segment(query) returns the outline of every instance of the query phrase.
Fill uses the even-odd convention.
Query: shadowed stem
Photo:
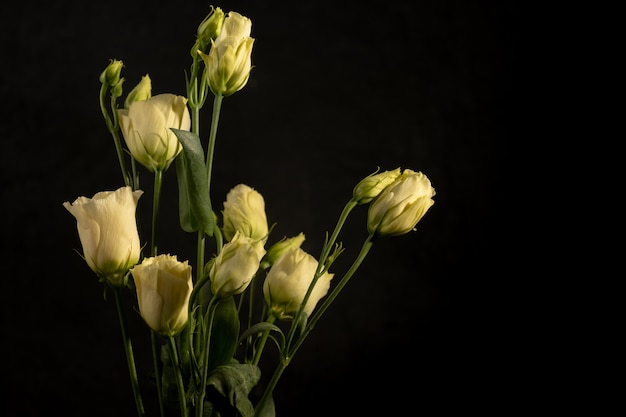
[[[124,347],[127,359],[128,367],[138,416],[142,417],[145,415],[144,408],[140,392],[132,345],[130,338],[127,331],[127,325],[124,312],[122,307],[120,289],[119,287],[114,287],[114,291],[117,311],[121,329]]]

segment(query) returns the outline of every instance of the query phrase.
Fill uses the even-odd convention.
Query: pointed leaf
[[[207,177],[204,153],[199,137],[193,132],[171,128],[181,143],[183,150],[177,159],[177,170],[179,185],[179,205],[181,225],[185,231],[203,230],[207,235],[213,236],[214,222],[209,192],[209,186]]]
[[[209,371],[221,365],[229,364],[236,350],[240,326],[239,318],[236,304],[232,296],[220,301],[216,309],[211,336],[209,356]]]

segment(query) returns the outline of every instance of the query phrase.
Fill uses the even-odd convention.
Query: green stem
[[[360,252],[353,263],[350,268],[342,278],[338,285],[330,293],[312,315],[305,328],[305,329],[289,352],[289,356],[292,357],[301,345],[308,334],[312,331],[316,324],[324,313],[339,294],[360,266],[372,247],[374,234],[370,234],[367,238],[362,247]]]
[[[360,252],[350,268],[343,277],[340,282],[334,289],[329,296],[311,317],[311,319],[306,325],[305,329],[292,346],[287,346],[287,350],[281,361],[275,371],[255,409],[255,416],[260,415],[265,403],[272,393],[285,369],[293,358],[305,339],[313,329],[320,318],[357,270],[369,252],[373,244],[373,235],[369,235],[362,247]]]
[[[210,344],[213,324],[215,312],[220,300],[216,297],[212,297],[210,301],[207,310],[207,316],[205,322],[207,326],[206,333],[204,341],[206,342],[203,347],[203,358],[201,364],[202,368],[202,384],[200,388],[200,393],[196,410],[196,417],[203,417],[203,412],[204,400],[206,393],[206,389],[208,378],[208,373]]]
[[[154,181],[153,209],[152,220],[151,252],[151,256],[157,256],[157,246],[158,224],[159,210],[160,196],[162,184],[162,177],[163,173],[161,170],[157,170],[153,173],[155,174]]]
[[[254,358],[252,362],[253,365],[258,365],[259,362],[267,340],[270,332],[270,330],[269,329],[264,331],[259,342],[259,345],[255,352],[255,354]],[[277,317],[272,314],[270,314],[267,320],[267,322],[271,324],[275,322],[276,318]]]
[[[137,410],[138,416],[145,416],[144,408],[139,388],[138,378],[134,358],[131,340],[127,331],[127,325],[124,312],[122,306],[121,299],[120,288],[116,287],[114,289],[116,304],[122,335],[128,366],[135,402]]]
[[[153,330],[151,330],[151,340],[153,360],[153,364],[155,375],[155,379],[157,391],[160,413],[161,417],[165,416],[164,404],[163,404],[162,381],[161,377],[160,356],[160,346],[158,334]]]
[[[223,97],[220,93],[219,95],[215,95],[213,108],[211,125],[206,157],[207,175],[207,179],[209,186],[209,191],[210,191],[212,168],[214,156],[214,151],[217,133],[217,131]]]
[[[100,107],[107,127],[113,138],[120,167],[125,184],[127,186],[131,185],[131,181],[127,171],[124,157],[124,153],[121,144],[118,128],[119,125],[117,111],[115,102],[115,98],[111,97],[110,105],[112,110],[113,120],[109,114],[105,102],[106,96],[108,89],[103,83],[100,90]]]
[[[319,278],[325,271],[325,263],[346,220],[351,211],[358,205],[358,202],[351,198],[344,207],[331,236],[325,243],[322,250],[315,273],[296,315],[294,316],[291,327],[288,334],[286,348],[288,349],[292,342],[298,326],[301,322],[301,318],[304,313],[304,308],[316,283]]]
[[[184,383],[182,377],[179,356],[178,351],[174,337],[170,336],[168,338],[168,342],[171,353],[172,367],[174,368],[179,397],[179,401],[181,413],[182,417],[188,417]]]

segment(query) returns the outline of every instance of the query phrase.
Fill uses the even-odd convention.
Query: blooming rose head
[[[368,232],[378,237],[395,236],[405,234],[413,230],[419,221],[434,203],[433,198],[435,191],[426,175],[420,172],[416,172],[406,169],[392,184],[387,186],[377,198],[370,204],[368,212]]]
[[[259,192],[244,184],[239,184],[230,190],[223,205],[223,231],[225,239],[230,241],[238,230],[245,236],[249,237],[253,240],[261,240],[266,241],[268,233],[268,225],[266,215],[264,198]]]
[[[273,264],[266,277],[263,287],[264,298],[272,314],[280,319],[293,318],[298,311],[313,279],[318,265],[318,261],[299,247],[287,249]],[[326,295],[330,286],[330,282],[334,275],[326,272],[318,278],[303,311],[309,317],[319,300]]]
[[[262,240],[253,241],[252,239],[237,232],[233,238],[229,243],[225,244],[219,254],[213,259],[209,274],[211,282],[211,289],[213,294],[220,298],[225,298],[229,296],[242,293],[248,286],[259,268],[260,262],[265,253]]]
[[[251,55],[254,39],[250,37],[252,24],[250,19],[238,13],[230,11],[226,16],[220,32],[216,39],[212,42],[212,46],[208,54],[198,49],[198,53],[204,61],[207,69],[207,81],[212,92],[216,95],[229,96],[243,88],[247,83],[251,69]]]
[[[126,186],[114,191],[106,191],[95,194],[92,198],[79,197],[72,203],[66,202],[62,205],[76,218],[78,231],[83,250],[83,255],[89,267],[100,277],[107,280],[112,286],[125,286],[125,278],[127,271],[139,261],[141,249],[135,217],[138,201],[143,192],[139,190],[133,192],[130,187]]]
[[[183,329],[188,320],[189,299],[193,288],[191,272],[191,268],[187,261],[183,262],[178,261],[176,256],[162,254],[155,257],[146,258],[139,264],[130,270],[136,285],[140,314],[149,327],[160,334],[167,336],[173,336]]]
[[[128,109],[118,109],[120,125],[127,147],[134,158],[152,172],[167,170],[174,158],[181,152],[182,147],[177,137],[169,128],[175,128],[181,130],[190,130],[191,120],[185,97],[167,93],[153,96],[146,100],[132,102]]]

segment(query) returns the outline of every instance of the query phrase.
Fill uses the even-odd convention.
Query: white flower
[[[176,136],[169,128],[175,128],[181,130],[190,130],[191,124],[190,114],[187,105],[187,98],[172,94],[160,94],[145,100],[132,102],[128,109],[122,109],[118,110],[120,126],[127,146],[130,152],[135,159],[152,172],[166,170],[174,159],[182,151],[182,146]]]
[[[273,315],[279,318],[293,318],[299,309],[313,279],[318,265],[318,261],[314,257],[298,247],[293,247],[284,252],[275,262],[269,271],[264,282],[263,289],[265,300]],[[325,272],[318,279],[303,310],[307,317],[312,313],[317,303],[328,291],[333,274]]]
[[[141,264],[137,265],[130,271],[135,281],[140,314],[151,329],[165,336],[172,336],[178,333],[186,325],[188,318],[189,299],[193,288],[191,272],[191,268],[187,261],[183,262],[178,261],[176,256],[162,254],[157,256],[144,259]]]
[[[135,215],[138,200],[144,191],[138,190],[133,192],[130,187],[126,186],[114,191],[106,191],[95,194],[91,199],[86,197],[79,197],[71,204],[67,201],[62,205],[76,218],[78,231],[83,250],[83,255],[90,268],[99,276],[107,279],[112,285],[121,286],[125,285],[124,278],[127,271],[138,262],[141,250]]]

